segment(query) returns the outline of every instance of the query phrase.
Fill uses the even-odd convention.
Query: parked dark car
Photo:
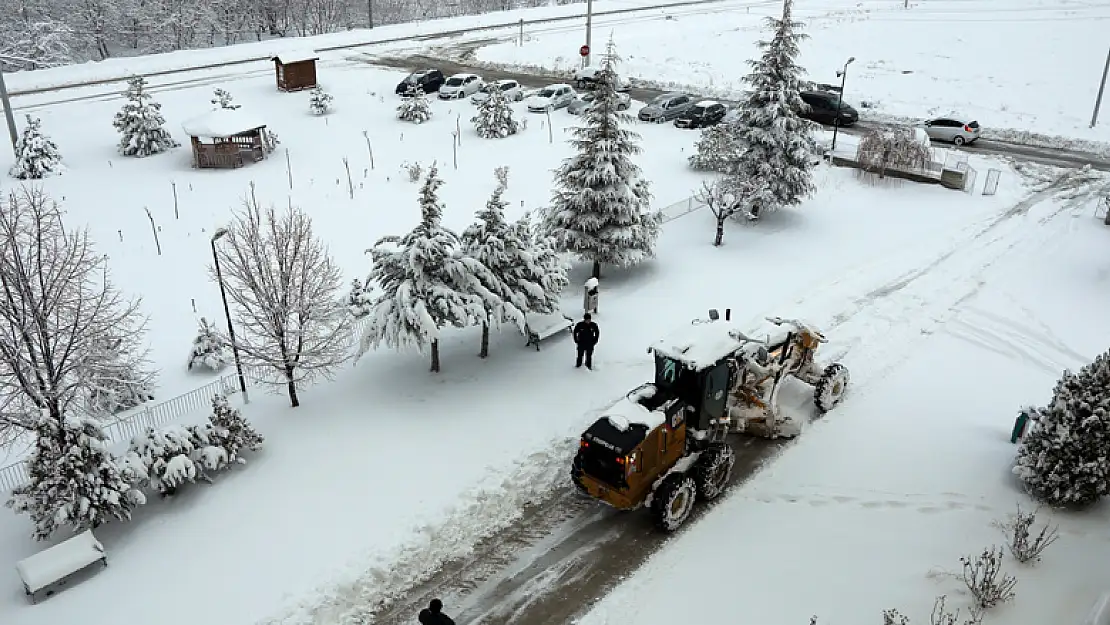
[[[699,101],[699,102],[675,119],[674,124],[677,128],[695,129],[708,127],[720,123],[724,118],[728,110],[723,103],[710,100]]]
[[[442,71],[437,69],[424,69],[412,73],[397,85],[395,93],[402,96],[406,94],[413,85],[417,86],[422,89],[424,93],[428,93],[437,92],[444,83],[446,79]]]
[[[801,93],[802,100],[809,105],[809,110],[801,113],[801,117],[826,125],[853,126],[859,119],[859,115],[856,110],[845,102],[842,102],[839,95],[831,92],[813,91],[805,91]]]
[[[688,94],[676,92],[669,92],[656,97],[638,112],[638,120],[658,123],[675,119],[693,106],[694,98]]]

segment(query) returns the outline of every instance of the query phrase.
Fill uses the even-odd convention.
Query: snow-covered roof
[[[189,120],[182,124],[182,128],[189,136],[202,139],[225,138],[267,126],[262,119],[242,109],[235,109],[215,108],[209,112]]]
[[[318,60],[319,56],[315,51],[307,47],[292,47],[288,48],[280,48],[271,52],[271,60],[277,60],[284,64],[290,64],[305,61]]]
[[[94,537],[91,531],[86,531],[61,543],[18,562],[16,568],[22,580],[30,592],[36,592],[89,565],[105,557],[104,549],[100,542]]]
[[[604,411],[603,416],[608,419],[611,425],[618,430],[624,431],[628,429],[629,424],[636,423],[647,426],[649,430],[661,425],[666,419],[665,413],[648,410],[637,400],[652,397],[656,391],[656,387],[651,384],[646,384],[639,390],[626,396]]]
[[[695,371],[708,368],[746,344],[754,342],[769,344],[781,342],[790,331],[789,327],[769,324],[750,330],[741,329],[735,322],[723,321],[691,324],[658,341],[650,347],[653,352],[683,363]]]

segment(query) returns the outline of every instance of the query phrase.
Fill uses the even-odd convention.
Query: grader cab
[[[710,311],[710,321],[697,321],[682,332],[656,343],[647,350],[655,358],[655,380],[634,390],[610,408],[583,433],[571,472],[573,483],[585,494],[625,511],[648,506],[657,525],[666,532],[675,530],[688,518],[696,499],[707,501],[718,497],[728,486],[736,457],[727,440],[730,433],[775,437],[796,435],[791,420],[778,414],[776,398],[783,380],[790,376],[814,386],[814,402],[821,413],[839,403],[848,382],[847,371],[839,363],[820,368],[812,356],[825,337],[810,326],[795,320],[768,318],[773,329],[758,340],[729,324],[729,310],[723,322],[716,311]]]

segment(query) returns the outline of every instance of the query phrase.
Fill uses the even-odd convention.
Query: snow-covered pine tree
[[[694,170],[728,173],[734,168],[741,151],[738,136],[738,125],[730,120],[703,129],[695,145],[696,153],[689,157],[689,164]]]
[[[309,103],[311,112],[315,115],[324,115],[330,110],[333,99],[332,95],[324,91],[321,86],[318,86],[310,92],[310,99]]]
[[[383,343],[394,349],[409,346],[422,350],[425,345],[431,346],[431,372],[440,371],[439,350],[440,329],[446,326],[465,327],[479,322],[486,317],[484,297],[478,294],[482,285],[477,283],[472,264],[458,254],[461,244],[458,235],[441,224],[443,208],[436,194],[443,181],[438,176],[438,168],[433,164],[420,191],[421,222],[409,233],[402,237],[390,236],[380,239],[371,250],[373,266],[367,281],[378,289],[361,342],[360,354]]]
[[[783,207],[797,205],[814,190],[812,175],[817,147],[812,134],[815,124],[798,116],[806,105],[800,97],[802,68],[794,62],[799,52],[799,42],[807,36],[800,32],[803,23],[792,20],[792,0],[784,0],[782,18],[768,18],[768,24],[774,32],[773,39],[758,43],[763,53],[759,59],[749,60],[754,71],[743,79],[751,87],[747,99],[742,102],[736,124],[737,140],[742,148],[735,164],[728,173],[742,180],[759,178],[767,181],[772,204],[752,206],[748,217],[757,219],[764,213]]]
[[[432,112],[429,101],[422,88],[414,85],[409,87],[407,92],[397,108],[397,115],[400,120],[406,121],[417,124],[421,124],[431,118]]]
[[[234,99],[232,94],[226,90],[221,88],[215,88],[213,94],[212,104],[224,109],[234,110],[238,109],[242,106],[233,102]]]
[[[99,356],[100,366],[90,381],[86,407],[92,415],[112,415],[137,406],[154,398],[153,391],[156,373],[145,369],[146,361],[119,350],[124,341],[117,339],[110,339],[110,343],[104,345],[103,352]]]
[[[129,81],[128,88],[124,95],[128,99],[121,110],[116,115],[112,125],[122,134],[118,148],[121,155],[143,157],[164,152],[179,145],[165,128],[165,120],[160,110],[161,105],[153,101],[151,94],[145,91],[147,81],[141,76],[136,76]]]
[[[527,242],[528,253],[521,259],[519,270],[522,275],[520,282],[526,285],[539,285],[539,289],[530,288],[524,289],[527,311],[545,314],[554,312],[559,308],[560,296],[569,284],[569,265],[555,247],[552,239],[537,232],[531,221],[530,216],[527,212],[512,226],[516,232],[515,238]]]
[[[129,520],[133,509],[146,502],[142,492],[134,488],[112,456],[109,448],[110,444],[99,423],[87,416],[66,416],[60,421],[51,417],[45,409],[35,424],[36,444],[28,463],[30,480],[14,489],[7,505],[18,513],[27,513],[35,524],[34,539],[45,540],[61,527],[70,526],[79,531],[96,528],[112,519]]]
[[[493,85],[486,100],[480,103],[476,114],[471,120],[475,125],[477,134],[483,139],[502,138],[517,133],[521,125],[514,119],[512,106],[501,90]]]
[[[204,317],[200,318],[198,333],[194,340],[188,363],[188,370],[205,368],[211,371],[218,372],[228,365],[232,360],[233,355],[228,340]]]
[[[1077,373],[1065,372],[1055,387],[1052,400],[1046,407],[1031,410],[1032,423],[1021,442],[1013,470],[1034,497],[1052,506],[1090,504],[1110,493],[1110,351],[1101,355]]]
[[[601,265],[630,266],[652,257],[662,222],[662,213],[650,211],[651,194],[648,181],[642,177],[640,169],[630,158],[641,151],[635,142],[640,135],[621,127],[631,121],[631,116],[618,110],[619,100],[614,66],[619,60],[610,39],[601,69],[596,74],[595,104],[584,113],[585,126],[573,128],[574,138],[571,142],[579,154],[566,160],[556,172],[556,193],[544,216],[544,229],[560,251],[572,252],[583,260],[593,263],[592,275],[600,277]]]
[[[487,270],[477,272],[486,309],[486,317],[482,321],[482,335],[480,357],[488,357],[490,325],[505,322],[513,322],[523,330],[528,301],[525,293],[541,289],[539,285],[526,283],[527,277],[522,271],[529,249],[529,240],[517,238],[519,231],[505,221],[504,211],[508,204],[503,198],[505,187],[499,184],[483,209],[476,214],[477,221],[464,231],[461,238],[463,254],[481,264]]]
[[[51,175],[63,173],[64,169],[61,155],[56,144],[42,132],[40,119],[26,115],[26,125],[16,147],[16,161],[9,170],[9,174],[16,179],[41,179]]]
[[[161,428],[148,427],[146,431],[133,437],[128,450],[128,457],[132,454],[139,458],[145,468],[149,485],[163,496],[171,495],[183,484],[195,481],[198,472],[193,456],[197,450],[196,438],[189,428],[177,424]]]
[[[372,292],[369,285],[364,284],[362,280],[355,278],[352,282],[352,287],[348,294],[346,301],[347,307],[352,316],[358,319],[363,318],[371,312],[374,302]]]
[[[260,450],[265,440],[241,414],[239,410],[230,406],[225,395],[215,395],[212,401],[213,411],[209,418],[209,430],[208,443],[222,448],[226,453],[226,463],[246,464],[246,460],[241,455],[242,450],[255,451]]]

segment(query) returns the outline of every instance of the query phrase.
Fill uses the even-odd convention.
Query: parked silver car
[[[981,132],[981,127],[977,121],[966,121],[961,118],[953,117],[942,117],[926,121],[918,126],[924,129],[930,139],[952,143],[958,146],[972,143],[979,139]]]
[[[479,91],[469,98],[473,104],[480,104],[488,100],[493,90],[500,90],[508,101],[517,102],[524,100],[524,92],[522,88],[516,80],[504,79],[492,83],[488,83]]]
[[[673,120],[694,106],[694,98],[688,94],[673,92],[662,94],[654,99],[639,111],[638,116],[639,121],[656,122],[661,122]]]
[[[576,93],[572,87],[566,84],[554,84],[540,90],[525,100],[528,111],[533,112],[542,112],[562,108],[567,106],[574,100]]]
[[[593,107],[596,100],[596,94],[592,92],[578,95],[567,107],[568,114],[581,115]],[[623,111],[629,109],[631,105],[631,99],[629,95],[625,93],[618,93],[619,102],[617,108],[618,111]]]

